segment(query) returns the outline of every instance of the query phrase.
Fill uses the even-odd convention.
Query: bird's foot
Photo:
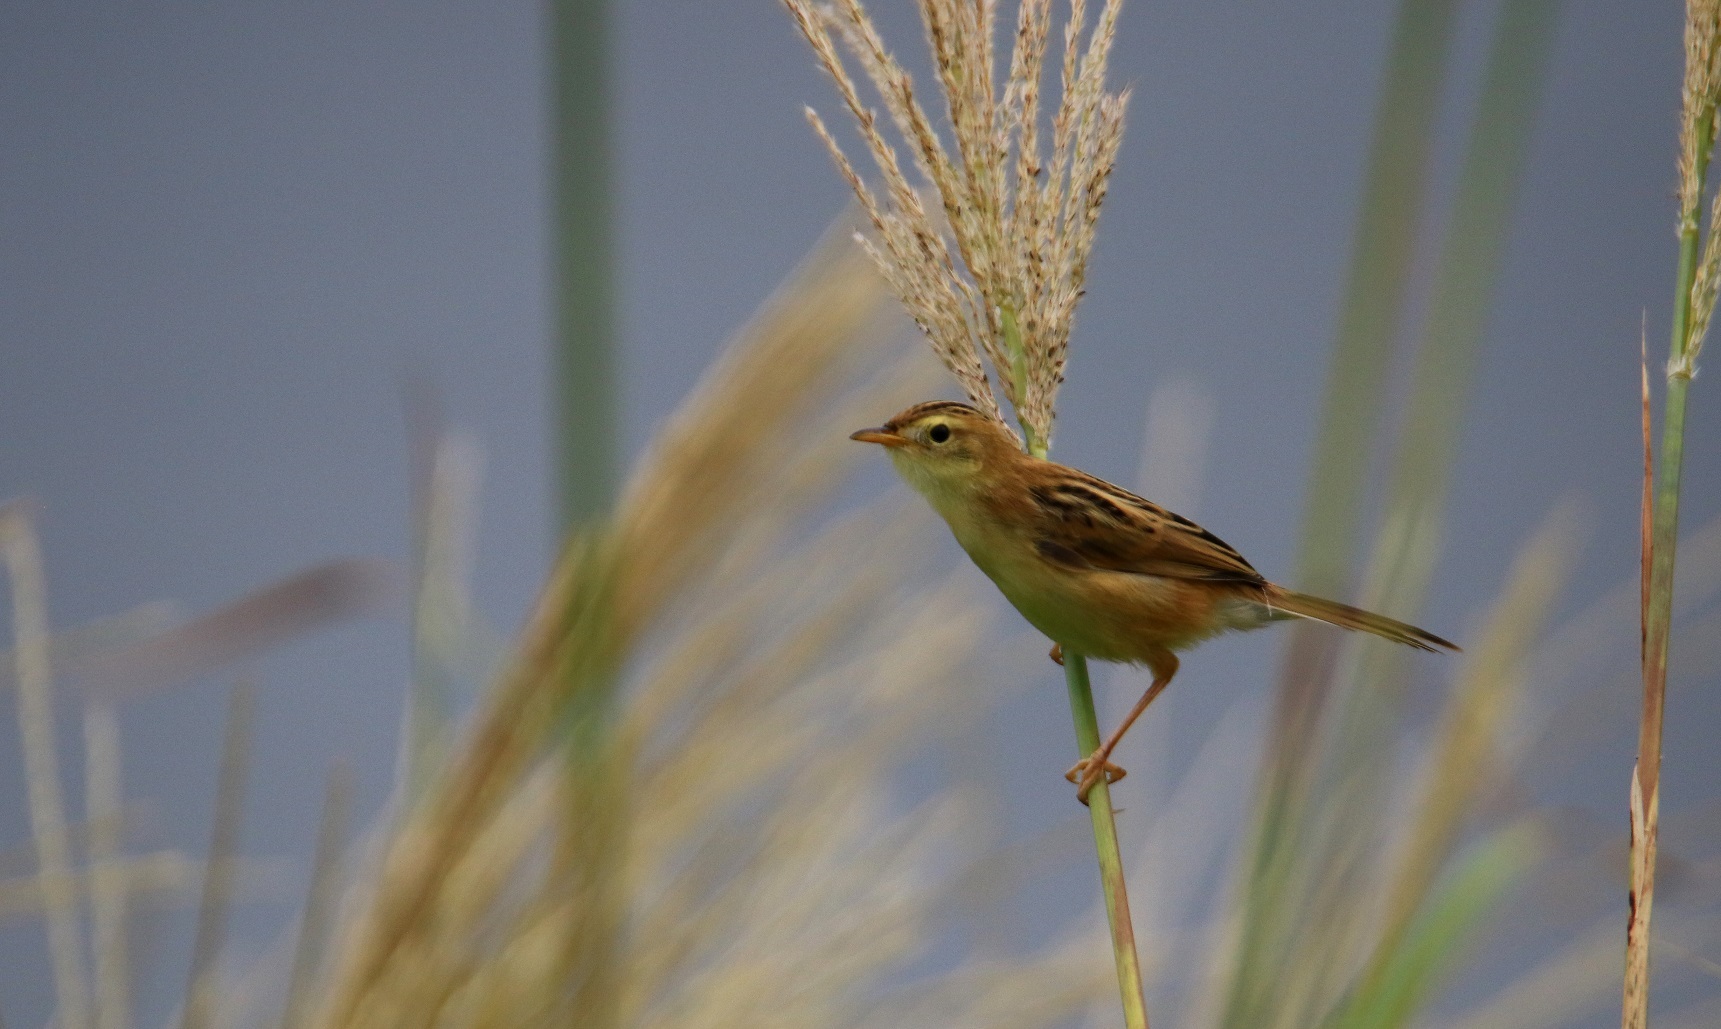
[[[1048,654],[1049,658],[1055,663],[1061,666],[1064,665],[1064,656],[1061,644],[1054,643]]]
[[[1103,778],[1109,786],[1123,779],[1128,774],[1125,769],[1106,760],[1105,753],[1101,750],[1073,765],[1064,775],[1067,780],[1078,785],[1078,799],[1086,806],[1089,802],[1089,792]]]

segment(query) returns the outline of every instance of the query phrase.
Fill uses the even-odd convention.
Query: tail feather
[[[1265,602],[1274,613],[1314,619],[1347,629],[1364,631],[1389,640],[1432,652],[1439,647],[1458,652],[1461,648],[1449,641],[1412,625],[1348,605],[1271,585]]]

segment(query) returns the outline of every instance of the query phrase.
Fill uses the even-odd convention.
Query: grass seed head
[[[1001,93],[995,50],[995,1],[922,0],[920,8],[948,118],[948,148],[920,102],[909,76],[889,51],[860,0],[824,6],[805,0],[783,0],[851,114],[883,184],[876,194],[865,182],[825,124],[809,109],[809,119],[869,217],[874,233],[862,245],[976,407],[1003,421],[985,366],[988,361],[1033,449],[1049,447],[1058,392],[1100,211],[1121,141],[1128,92],[1107,92],[1104,72],[1115,34],[1121,0],[1106,0],[1090,30],[1084,0],[1072,0],[1065,23],[1061,90],[1053,115],[1050,147],[1042,146],[1041,92],[1052,20],[1050,0],[1022,0]],[[852,61],[872,83],[942,216],[923,201],[847,67]]]

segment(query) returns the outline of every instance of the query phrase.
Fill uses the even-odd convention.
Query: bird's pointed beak
[[[903,447],[909,445],[910,440],[887,428],[880,427],[859,430],[851,434],[850,439],[863,442],[875,443],[888,447]]]

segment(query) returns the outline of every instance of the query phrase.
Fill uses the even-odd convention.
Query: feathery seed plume
[[[1716,121],[1721,102],[1721,0],[1688,0],[1685,31],[1686,71],[1682,92],[1679,232],[1699,232],[1702,210],[1701,182],[1716,142]],[[1721,192],[1711,202],[1709,226],[1691,289],[1689,323],[1678,353],[1670,361],[1667,373],[1689,379],[1696,374],[1697,362],[1714,309],[1721,280],[1721,244],[1714,229],[1721,218]]]
[[[1100,209],[1121,141],[1128,91],[1107,92],[1104,79],[1121,0],[1106,0],[1090,30],[1084,0],[1072,0],[1064,29],[1061,90],[1052,119],[1050,153],[1041,145],[1041,90],[1051,25],[1051,0],[1022,0],[1014,46],[1000,97],[995,62],[996,0],[922,0],[920,7],[946,104],[953,150],[947,149],[917,97],[910,77],[885,46],[860,0],[821,5],[805,0],[783,0],[857,124],[884,184],[880,193],[868,186],[823,121],[810,107],[806,114],[872,223],[874,234],[859,241],[976,407],[1003,421],[982,357],[990,364],[1032,447],[1049,446],[1056,398]],[[943,219],[933,218],[845,64],[844,52],[874,85],[922,177],[938,198]]]

